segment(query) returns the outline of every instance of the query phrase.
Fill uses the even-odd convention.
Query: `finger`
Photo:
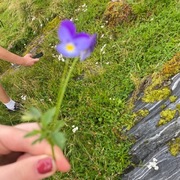
[[[32,142],[38,138],[36,137],[31,137],[27,138],[23,137],[27,134],[27,131],[12,127],[8,126],[0,125],[0,154],[8,154],[12,151],[19,152],[23,152],[28,153],[32,155],[37,155],[46,154],[52,156],[52,150],[48,142],[44,140],[40,143],[35,143],[37,144],[32,145]],[[55,156],[56,158],[56,162],[58,170],[63,171],[61,172],[66,172],[70,170],[70,166],[69,163],[63,154],[63,153],[58,147],[54,147]]]
[[[34,60],[34,64],[35,63],[39,61],[39,58],[32,59]]]
[[[14,163],[4,166],[0,167],[0,179],[5,180],[12,180],[10,179],[17,180],[41,180],[48,177],[52,175],[56,172],[56,166],[52,158],[48,156],[44,155],[40,155],[42,156],[36,156],[25,159],[21,161],[18,161]]]
[[[13,126],[19,129],[24,130],[29,132],[33,130],[39,130],[40,128],[39,124],[37,123],[23,123]]]

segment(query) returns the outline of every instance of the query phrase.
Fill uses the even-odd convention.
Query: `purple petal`
[[[80,60],[83,61],[90,56],[93,51],[96,44],[97,35],[95,34],[91,36],[90,39],[90,44],[89,48],[85,50],[80,52]]]
[[[89,40],[91,40],[89,35],[85,33],[78,33],[74,39],[73,41],[76,46],[79,50],[83,51],[89,48],[91,43],[91,41]]]
[[[93,34],[90,39],[91,39],[90,44],[90,51],[92,52],[93,51],[96,44],[97,34]]]
[[[91,54],[90,50],[84,50],[86,51],[81,51],[80,54],[80,61],[83,61],[91,55]]]
[[[68,42],[72,40],[76,33],[76,27],[74,23],[72,21],[68,20],[63,20],[65,21],[62,21],[59,28],[58,29],[58,36],[60,40],[60,41],[64,42]]]
[[[67,44],[65,43],[60,43],[62,44],[58,44],[56,47],[56,50],[65,57],[72,58],[79,56],[80,52],[75,46],[73,47],[75,47],[73,51],[68,51],[67,48]]]

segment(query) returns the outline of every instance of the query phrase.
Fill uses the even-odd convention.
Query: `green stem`
[[[52,156],[55,161],[55,154],[54,149],[54,145],[51,144]]]
[[[67,87],[67,85],[71,75],[76,63],[78,60],[78,58],[75,58],[70,68],[66,77],[65,79],[66,70],[67,72],[68,63],[66,63],[65,69],[63,74],[61,83],[59,89],[58,97],[57,99],[56,110],[54,118],[54,121],[52,122],[56,122],[58,118],[60,111],[60,109],[62,102],[65,92],[65,91]]]

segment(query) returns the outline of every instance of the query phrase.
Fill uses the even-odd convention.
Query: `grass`
[[[124,136],[125,130],[130,128],[135,123],[131,115],[131,109],[127,104],[128,99],[135,86],[132,79],[140,79],[152,73],[161,69],[163,64],[172,58],[174,54],[179,51],[179,41],[180,27],[179,18],[180,13],[179,10],[180,3],[175,0],[162,0],[158,1],[154,0],[150,1],[146,0],[128,0],[133,12],[133,19],[128,22],[123,22],[113,27],[106,25],[104,14],[110,0],[85,0],[65,0],[61,2],[57,0],[37,1],[29,1],[21,0],[17,2],[13,0],[11,7],[8,0],[0,2],[0,19],[4,26],[0,26],[0,34],[3,34],[1,41],[1,45],[18,54],[22,54],[33,47],[37,47],[37,51],[43,51],[45,55],[38,64],[30,68],[24,67],[15,70],[9,69],[9,63],[1,61],[0,66],[0,73],[2,74],[8,69],[7,73],[1,78],[1,82],[12,98],[20,100],[21,95],[27,95],[27,99],[24,103],[26,109],[33,106],[46,110],[56,104],[57,90],[64,65],[63,61],[58,61],[58,54],[52,47],[58,43],[56,26],[58,26],[57,21],[52,21],[57,15],[59,19],[69,18],[73,17],[79,31],[84,31],[98,34],[98,43],[96,49],[88,60],[82,63],[78,63],[67,89],[63,103],[61,118],[65,120],[66,124],[64,130],[67,135],[67,144],[64,152],[69,159],[72,165],[72,169],[69,173],[65,174],[58,173],[49,179],[114,179],[118,179],[118,177],[131,164],[129,152],[132,143],[128,138]],[[7,112],[2,104],[0,106],[0,124],[6,124],[13,125],[21,122],[21,118],[22,112],[18,113],[11,113]],[[72,125],[78,126],[79,130],[76,133],[72,133]],[[37,40],[43,35],[44,39],[40,45],[36,45]],[[85,2],[87,6],[87,11],[83,12],[82,6]],[[101,50],[104,45],[106,45],[104,49],[104,55]],[[37,18],[32,22],[33,16]]]

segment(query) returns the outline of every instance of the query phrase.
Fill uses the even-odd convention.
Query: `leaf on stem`
[[[26,111],[22,117],[22,120],[25,121],[29,121],[36,120],[36,121],[40,119],[42,113],[36,108],[35,107],[31,107],[29,111]]]
[[[41,133],[41,131],[39,130],[34,130],[28,133],[24,136],[25,138],[28,137],[34,136]]]
[[[56,122],[56,126],[54,127],[56,127],[54,131],[56,132],[60,132],[59,131],[65,124],[65,122],[61,120],[60,120]]]
[[[55,114],[56,108],[54,107],[48,110],[43,114],[41,118],[41,122],[43,127],[47,127],[52,121]]]
[[[64,133],[60,132],[55,132],[51,134],[52,139],[53,143],[62,149],[64,148],[66,140]]]

